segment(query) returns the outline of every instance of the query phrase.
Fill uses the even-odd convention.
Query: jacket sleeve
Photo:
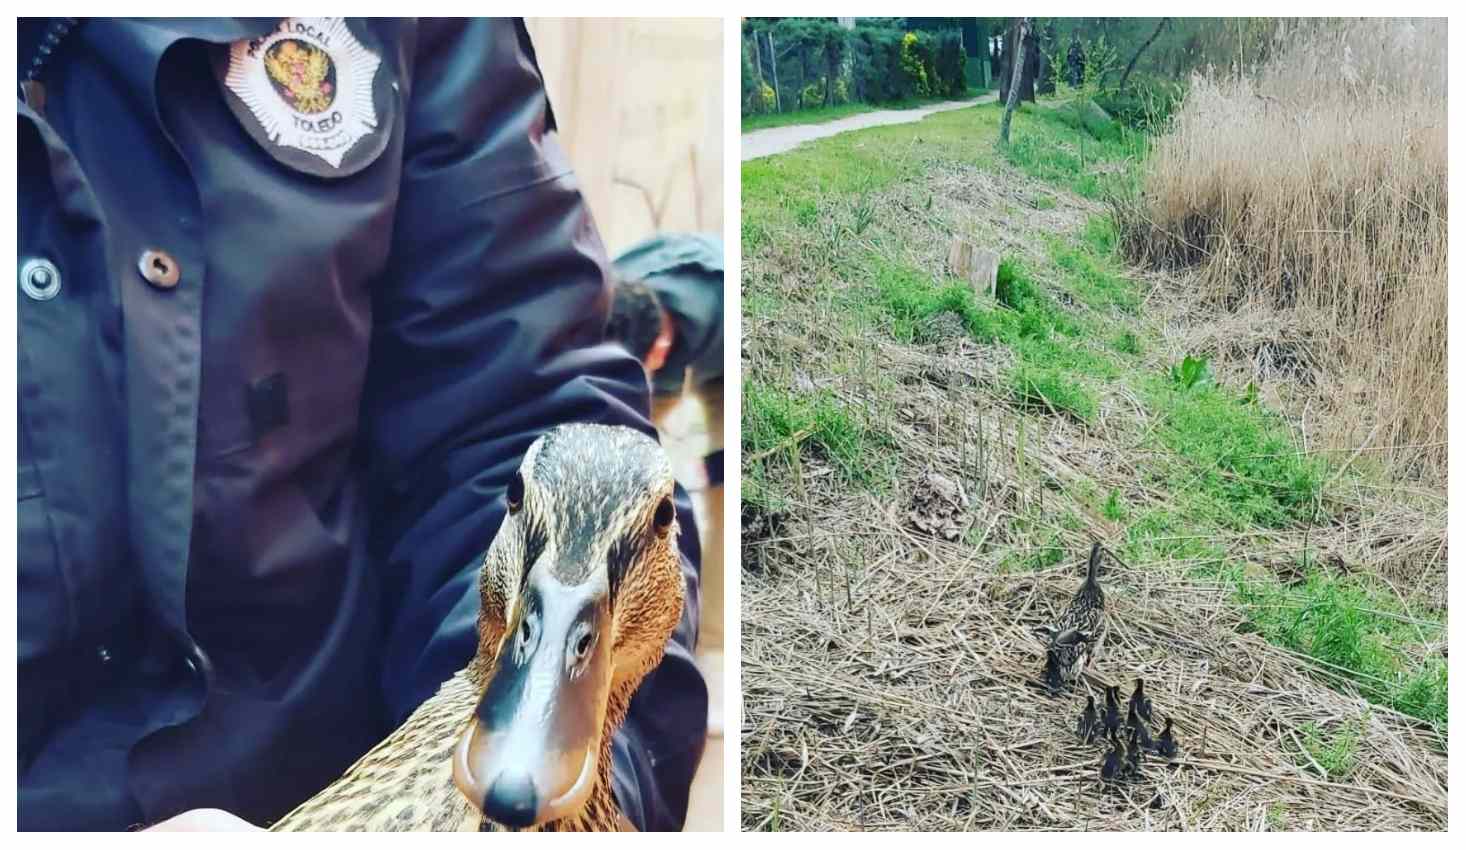
[[[523,22],[502,20],[423,22],[405,86],[403,171],[388,274],[374,297],[374,329],[364,413],[373,510],[372,552],[382,566],[388,629],[382,683],[391,719],[399,723],[474,654],[478,565],[503,516],[503,489],[533,439],[556,424],[578,420],[631,426],[650,434],[646,380],[638,362],[601,338],[609,304],[603,247],[553,130],[555,125]],[[641,829],[679,829],[685,817],[688,788],[704,742],[707,712],[707,688],[692,660],[699,612],[697,536],[690,503],[679,487],[676,504],[685,522],[681,542],[688,603],[662,665],[646,679],[613,746],[615,785],[624,812]]]

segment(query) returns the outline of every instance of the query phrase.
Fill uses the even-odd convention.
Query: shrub
[[[930,92],[923,43],[916,33],[906,32],[901,41],[900,68],[912,93],[920,97],[928,96]]]
[[[777,103],[777,99],[774,89],[766,83],[760,85],[760,89],[757,96],[758,111],[762,113],[769,113],[775,110]]]
[[[1161,132],[1184,98],[1185,86],[1180,83],[1153,76],[1136,74],[1132,76],[1125,91],[1103,92],[1096,95],[1093,100],[1117,121],[1132,128],[1150,132]]]
[[[824,104],[825,94],[825,87],[823,78],[807,85],[800,94],[800,107],[806,109],[818,107]]]
[[[963,47],[960,31],[949,30],[937,34],[935,51],[935,75],[938,81],[938,93],[950,97],[958,97],[964,95],[968,87],[966,63],[966,53]]]
[[[898,30],[863,25],[857,27],[852,37],[853,79],[855,86],[855,98],[865,102],[880,103],[903,98],[904,78],[900,63],[902,35]]]

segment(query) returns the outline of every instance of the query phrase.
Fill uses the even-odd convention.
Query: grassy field
[[[792,112],[742,116],[740,129],[745,132],[783,126],[825,123],[873,111],[913,109],[954,100],[976,97],[984,93],[985,89],[970,89],[962,98],[941,97],[915,98],[892,103],[874,104],[853,102],[834,106],[799,110]]]
[[[912,124],[847,133],[743,166],[744,828],[758,829],[929,828],[1437,829],[1446,826],[1445,488],[1396,477],[1367,451],[1308,445],[1306,418],[1278,379],[1240,382],[1224,351],[1204,355],[1190,343],[1226,317],[1195,298],[1187,275],[1137,271],[1120,260],[1109,197],[1134,194],[1152,143],[1128,132],[1100,142],[1043,106],[1020,109],[1008,151],[993,147],[1000,111],[996,105],[946,112]],[[1075,741],[1071,728],[1083,698],[1050,699],[1031,689],[1043,655],[1029,630],[1062,608],[1081,578],[1080,558],[1095,538],[1117,554],[1104,573],[1114,626],[1089,685],[1144,676],[1187,750],[1177,768],[1152,768],[1145,785],[1110,794],[1097,791],[1097,752]],[[944,258],[955,235],[1002,254],[996,292],[979,292],[947,275]],[[934,511],[954,531],[950,539],[921,533]]]

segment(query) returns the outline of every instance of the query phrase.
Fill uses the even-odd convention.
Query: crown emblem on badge
[[[281,39],[264,52],[264,64],[275,90],[299,112],[310,114],[321,113],[331,106],[334,100],[336,74],[333,61],[325,51],[305,42],[294,39]]]
[[[259,38],[231,44],[224,85],[243,102],[270,144],[311,154],[337,169],[355,144],[378,129],[379,119],[374,98],[374,82],[382,60],[355,37],[343,18],[292,18],[281,22],[273,31]]]

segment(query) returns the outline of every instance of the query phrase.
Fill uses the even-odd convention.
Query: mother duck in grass
[[[490,831],[528,829],[568,831],[625,829],[628,822],[613,799],[610,744],[643,677],[657,664],[682,612],[684,582],[679,568],[672,474],[665,453],[654,440],[629,428],[569,424],[548,432],[530,447],[507,491],[507,515],[486,553],[479,581],[481,598],[477,655],[394,733],[360,759],[341,778],[274,824],[273,830],[403,830]]]

